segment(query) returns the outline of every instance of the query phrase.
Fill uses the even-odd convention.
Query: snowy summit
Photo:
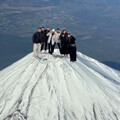
[[[33,58],[31,53],[22,59],[5,69],[0,72],[0,120],[120,120],[120,72],[116,71],[101,63],[78,52],[77,54],[78,56],[77,62],[70,62],[69,58],[60,56],[57,50],[53,56],[46,54],[42,54],[41,58]]]

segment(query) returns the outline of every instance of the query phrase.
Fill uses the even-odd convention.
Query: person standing
[[[55,29],[53,29],[47,34],[48,38],[48,51],[51,55],[52,53],[52,47],[53,37],[55,33]]]
[[[38,57],[40,53],[41,47],[41,28],[39,27],[37,32],[35,34],[34,32],[33,39],[33,55],[34,57]]]
[[[41,51],[39,52],[42,52],[44,44],[45,44],[46,35],[45,32],[45,27],[42,27],[42,29],[41,34],[42,32],[41,38],[42,36],[41,45]]]
[[[60,36],[61,44],[61,54],[65,54],[63,55],[66,56],[69,54],[68,47],[67,35],[67,31],[64,29],[61,34]]]
[[[46,35],[50,32],[50,28],[49,25],[45,31],[45,53],[47,53],[48,40],[48,36]]]
[[[67,39],[69,46],[69,47],[70,61],[72,62],[76,61],[76,56],[77,58],[76,52],[77,48],[76,47],[76,42],[75,44],[76,39],[74,37],[74,35],[73,37],[70,33],[67,35]]]
[[[58,27],[53,37],[52,46],[51,54],[52,53],[54,52],[55,45],[57,44],[60,52],[61,53],[60,40],[60,29]]]

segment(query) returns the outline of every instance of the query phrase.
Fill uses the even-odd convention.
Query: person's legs
[[[61,53],[61,50],[60,43],[57,43],[60,53]]]
[[[72,51],[70,46],[69,50],[70,56],[70,61],[72,61]]]
[[[41,43],[41,47],[40,51],[44,50],[43,49],[44,43]]]
[[[68,47],[66,43],[64,46],[65,56],[69,55],[68,54]]]
[[[48,44],[46,39],[45,44],[45,51],[47,51],[47,46]]]
[[[37,56],[39,56],[41,48],[41,44],[39,43],[37,47]]]
[[[50,43],[48,45],[49,52],[51,55],[52,48],[52,44],[50,40]]]
[[[64,54],[65,57],[65,44],[61,44],[61,54]]]
[[[51,54],[51,43],[48,43],[49,54],[50,52]]]
[[[54,45],[50,45],[52,46],[51,53],[52,54],[53,54],[56,43]]]
[[[76,61],[76,47],[70,47],[70,61],[74,61],[72,62]]]
[[[35,42],[33,45],[33,56],[36,57],[37,55],[37,44]]]
[[[74,47],[73,50],[73,60],[76,61],[77,55],[76,51],[76,47]]]

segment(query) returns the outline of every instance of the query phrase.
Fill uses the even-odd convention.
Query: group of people
[[[47,49],[48,49],[48,53],[52,55],[54,52],[54,50],[56,45],[56,43],[59,49],[60,54],[63,54],[64,56],[68,56],[69,53],[70,55],[70,61],[72,62],[76,61],[76,42],[75,44],[76,38],[75,40],[74,36],[69,33],[67,33],[67,31],[65,29],[61,32],[59,28],[50,30],[50,27],[47,27],[45,30],[45,27],[39,27],[37,32],[34,33],[33,38],[33,55],[36,57],[40,55],[40,52],[41,54],[44,47],[44,52],[47,53]]]

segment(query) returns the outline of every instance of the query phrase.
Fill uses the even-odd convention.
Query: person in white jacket
[[[61,33],[59,28],[58,27],[53,36],[52,43],[51,49],[52,47],[51,52],[52,54],[54,51],[55,46],[57,43],[60,53],[61,53],[60,40],[60,35]]]
[[[55,32],[55,29],[53,29],[46,35],[49,36],[48,39],[48,51],[51,55],[52,53],[52,45],[54,45],[54,40],[53,40]]]

